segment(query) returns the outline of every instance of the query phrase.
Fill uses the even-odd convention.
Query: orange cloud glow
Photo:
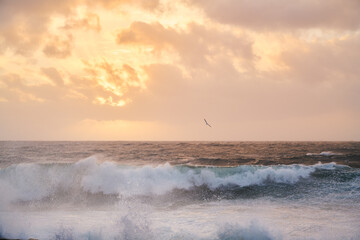
[[[215,0],[138,0],[134,1],[122,0],[101,1],[85,0],[66,1],[24,0],[1,0],[0,8],[0,139],[5,140],[107,140],[331,140],[360,140],[360,67],[360,2],[356,0],[343,1],[337,0],[303,1],[291,2],[282,0],[260,1],[231,0],[227,1]],[[213,129],[203,128],[203,117],[212,122]]]

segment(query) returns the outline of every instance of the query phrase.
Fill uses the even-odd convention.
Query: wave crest
[[[340,156],[344,154],[340,153],[336,153],[329,151],[324,151],[320,153],[307,153],[306,156],[320,156],[327,157],[336,156]]]
[[[18,164],[0,170],[0,190],[5,198],[0,199],[0,206],[13,201],[24,201],[39,200],[53,195],[59,192],[70,194],[85,192],[93,194],[109,194],[127,197],[139,195],[162,195],[176,189],[188,190],[195,187],[205,186],[212,190],[225,186],[231,186],[244,187],[254,185],[262,185],[270,183],[280,183],[293,184],[302,179],[307,178],[317,169],[322,168],[329,169],[334,168],[335,164],[318,164],[310,166],[296,165],[263,166],[247,165],[232,167],[204,167],[172,166],[168,164],[154,166],[145,166],[139,167],[119,165],[113,162],[106,162],[98,163],[95,157],[90,157],[76,163],[70,164]]]

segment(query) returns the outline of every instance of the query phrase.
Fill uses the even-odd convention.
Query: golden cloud
[[[73,37],[70,34],[66,36],[51,36],[48,40],[43,50],[43,53],[48,57],[61,58],[65,58],[71,55]]]
[[[83,62],[86,66],[85,71],[89,74],[91,79],[106,93],[109,95],[107,96],[97,96],[93,102],[99,104],[107,104],[111,106],[116,106],[120,107],[123,106],[131,100],[126,96],[131,95],[131,92],[138,88],[142,88],[143,86],[142,82],[139,77],[136,70],[132,67],[126,64],[125,64],[120,67],[118,67],[104,60],[102,62],[94,64],[93,65],[87,62]]]

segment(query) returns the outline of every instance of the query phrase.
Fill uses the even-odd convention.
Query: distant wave
[[[90,157],[75,163],[63,164],[20,164],[0,169],[0,191],[2,195],[0,206],[10,202],[40,200],[58,193],[73,194],[81,192],[129,197],[139,195],[162,195],[175,190],[189,190],[193,188],[205,186],[212,191],[225,186],[245,187],[255,185],[263,185],[275,183],[295,184],[301,179],[309,178],[310,174],[319,169],[332,169],[336,168],[336,163],[318,164],[309,166],[301,165],[289,165],[267,166],[246,165],[235,167],[205,167],[173,166],[167,164],[156,166],[145,166],[139,167],[119,165],[113,162],[106,162],[98,163],[95,157]]]
[[[344,155],[341,153],[336,153],[329,151],[324,151],[320,153],[307,153],[306,156],[335,156]]]

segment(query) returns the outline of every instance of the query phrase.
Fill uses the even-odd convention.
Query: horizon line
[[[42,140],[8,140],[0,139],[0,142],[360,142],[360,140]]]

